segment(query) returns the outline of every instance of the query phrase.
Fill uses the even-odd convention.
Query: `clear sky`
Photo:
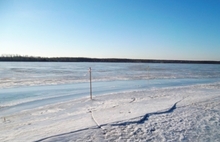
[[[0,0],[0,54],[13,54],[37,56],[52,57],[81,57],[104,58],[127,58],[150,59],[175,59],[198,60],[216,60],[220,61],[220,0]]]

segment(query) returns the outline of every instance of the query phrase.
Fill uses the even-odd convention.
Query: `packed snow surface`
[[[220,90],[219,65],[185,65],[173,64],[169,65],[159,64],[75,64],[76,68],[82,71],[84,66],[93,66],[98,68],[94,70],[93,95],[93,100],[89,99],[89,84],[79,74],[78,77],[81,81],[77,82],[69,82],[61,79],[62,83],[59,83],[53,80],[55,85],[47,84],[43,83],[47,77],[51,79],[64,77],[66,73],[58,74],[62,71],[61,64],[68,75],[69,68],[73,64],[67,64],[55,63],[51,65],[40,63],[38,66],[29,64],[19,64],[13,63],[5,67],[0,63],[1,78],[8,77],[8,81],[1,79],[0,102],[0,142],[19,142],[28,141],[49,142],[60,141],[64,142],[69,141],[96,141],[100,142],[117,141],[121,142],[134,141],[184,141],[209,141],[216,142],[220,140]],[[19,68],[19,73],[24,76],[17,75],[12,73],[4,75],[4,71],[12,69]],[[36,79],[41,82],[40,84],[31,81],[36,72],[41,72]],[[23,80],[30,78],[30,83]],[[54,72],[50,77],[49,72]],[[101,67],[106,67],[107,69],[102,69]],[[60,71],[55,72],[56,68]],[[177,73],[183,73],[181,76]]]

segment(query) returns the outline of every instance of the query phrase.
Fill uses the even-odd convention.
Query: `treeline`
[[[220,64],[220,61],[201,61],[183,60],[162,60],[144,59],[127,59],[109,58],[93,58],[75,57],[38,57],[30,56],[12,55],[3,55],[1,56],[0,57],[0,61],[9,62],[113,62],[118,63],[116,62],[131,63],[183,63],[202,64]]]

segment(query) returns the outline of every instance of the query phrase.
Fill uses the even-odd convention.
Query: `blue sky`
[[[0,54],[13,54],[52,57],[81,57],[104,58],[127,58],[150,59],[209,60],[220,60],[220,0],[214,0],[211,1],[207,0],[13,0],[0,0]]]

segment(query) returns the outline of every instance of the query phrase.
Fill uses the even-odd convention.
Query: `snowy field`
[[[0,142],[19,142],[28,141],[49,142],[60,141],[64,142],[69,141],[96,141],[100,142],[117,141],[121,142],[134,141],[181,141],[185,142],[192,141],[207,141],[216,142],[220,141],[220,65],[150,64],[112,64],[86,63],[82,64],[60,63],[36,63],[39,65],[33,65],[30,63],[12,63],[8,65],[1,63],[0,68],[1,81],[0,84]],[[86,70],[91,65],[93,69],[93,100],[89,100],[89,90],[88,75]]]

